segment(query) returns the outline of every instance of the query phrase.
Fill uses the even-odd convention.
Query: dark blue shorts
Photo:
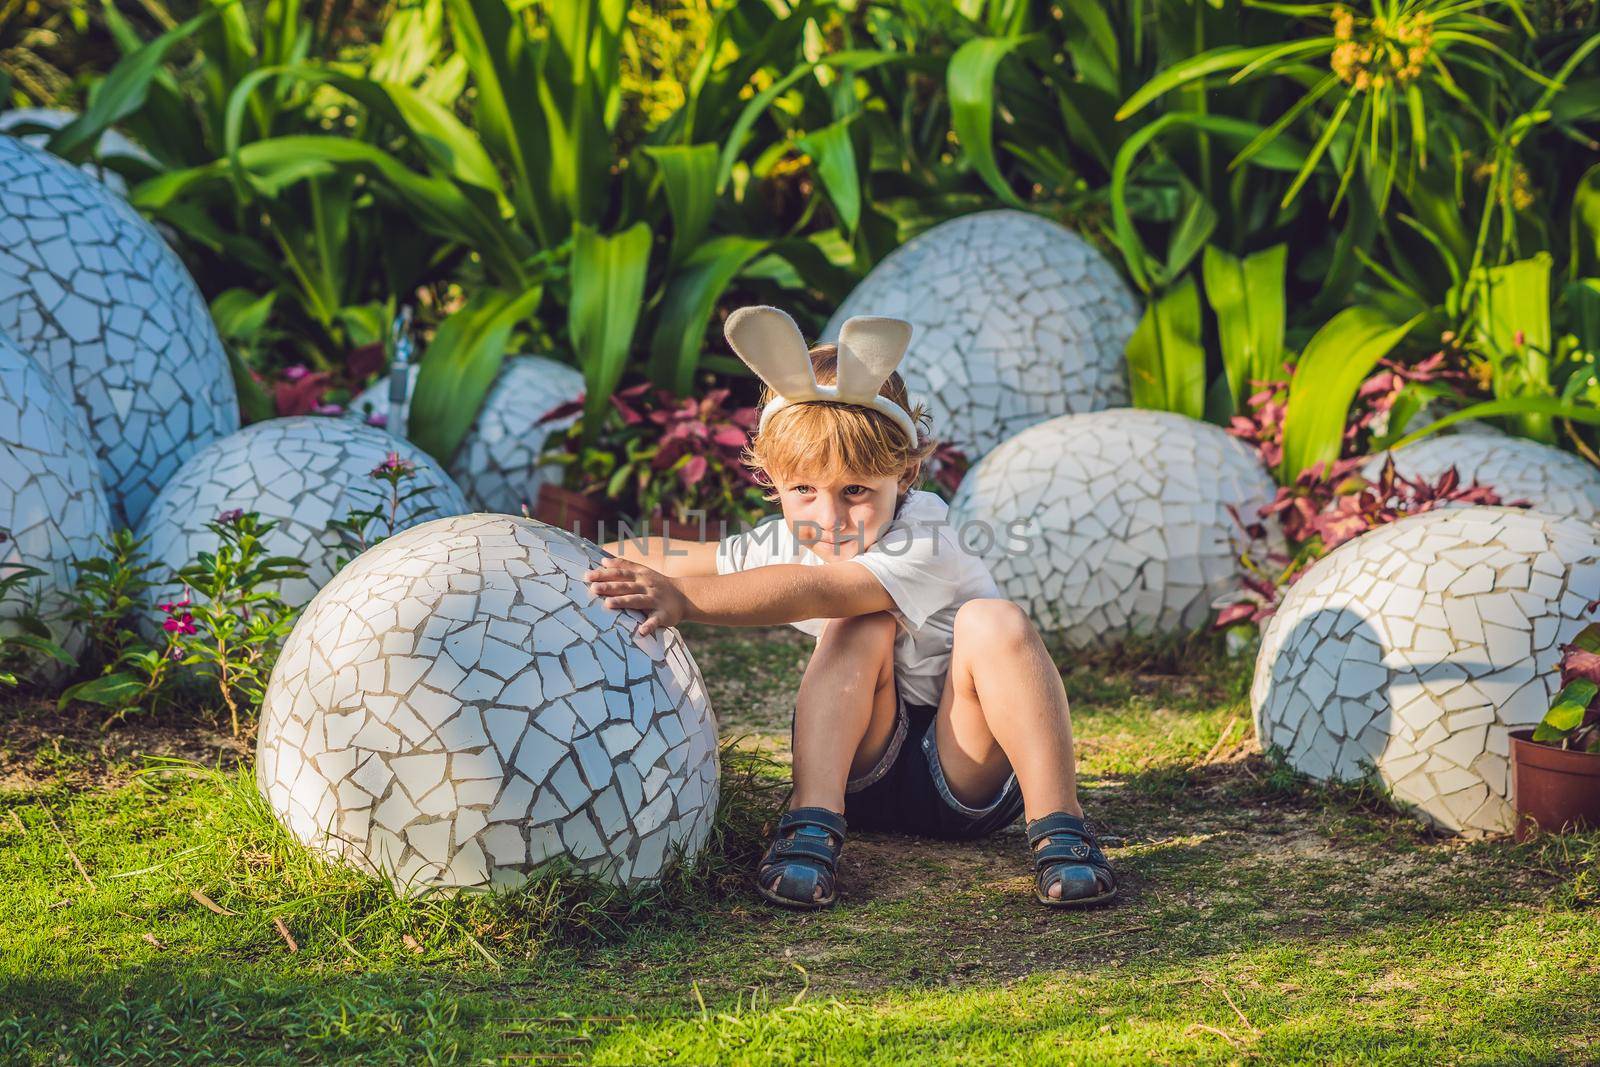
[[[1024,812],[1023,798],[1014,771],[996,797],[979,809],[962,804],[951,794],[938,759],[935,724],[936,706],[906,702],[897,689],[897,723],[889,745],[876,767],[846,784],[845,815],[848,830],[888,831],[951,839],[976,839],[1008,826]]]

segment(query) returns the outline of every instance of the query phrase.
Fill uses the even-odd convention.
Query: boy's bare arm
[[[684,618],[691,621],[730,626],[778,625],[813,618],[838,618],[889,610],[895,604],[875,575],[865,567],[851,567],[832,564],[819,566],[779,563],[721,575],[679,577],[675,582],[686,602]]]
[[[606,542],[600,545],[603,550],[618,557],[639,562],[663,574],[676,578],[716,575],[717,541],[700,542],[655,535]]]

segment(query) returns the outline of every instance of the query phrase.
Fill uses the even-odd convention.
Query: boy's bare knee
[[[819,645],[841,645],[847,643],[850,648],[861,648],[866,641],[880,644],[886,642],[892,647],[895,630],[895,619],[888,611],[883,611],[827,620]]]
[[[958,606],[953,626],[955,638],[968,648],[980,643],[989,647],[997,644],[1019,646],[1031,641],[1035,635],[1034,628],[1024,609],[1013,601],[1002,598],[975,598]]]

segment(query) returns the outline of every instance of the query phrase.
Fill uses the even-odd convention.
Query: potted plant
[[[1600,623],[1591,623],[1569,644],[1562,646],[1561,675],[1562,687],[1541,723],[1533,729],[1511,731],[1512,790],[1516,840],[1524,840],[1536,828],[1555,832],[1583,828],[1600,828],[1600,698]]]
[[[755,522],[764,513],[762,488],[741,459],[759,414],[754,407],[731,407],[728,388],[710,389],[700,398],[678,398],[669,391],[643,382],[612,394],[612,408],[594,443],[586,444],[576,423],[541,456],[541,461],[562,464],[567,472],[564,488],[610,503],[618,514],[628,516],[637,535],[660,534],[687,540],[717,540],[737,521]],[[552,410],[543,418],[552,420],[581,407],[582,398]],[[540,521],[554,521],[537,512]]]

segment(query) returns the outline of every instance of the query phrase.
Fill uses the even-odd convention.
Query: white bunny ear
[[[894,371],[905,355],[912,335],[912,325],[908,322],[890,317],[870,316],[853,316],[845,321],[839,330],[836,380],[838,395],[854,402],[871,404],[885,381]]]
[[[725,322],[724,335],[735,353],[779,396],[794,399],[815,396],[817,388],[810,355],[802,334],[792,318],[780,309],[769,306],[751,306],[735,310]]]

